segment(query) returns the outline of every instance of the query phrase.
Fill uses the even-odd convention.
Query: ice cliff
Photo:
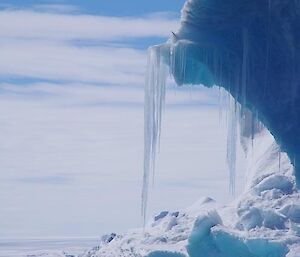
[[[145,154],[144,169],[143,212],[146,212],[149,178],[154,171],[155,155],[159,141],[161,117],[161,111],[164,100],[166,65],[179,86],[185,84],[200,85],[208,87],[217,86],[224,88],[235,100],[236,106],[240,106],[240,112],[233,115],[229,124],[231,133],[228,142],[228,162],[231,173],[231,190],[234,191],[235,134],[237,121],[245,119],[246,110],[250,110],[252,114],[252,128],[259,121],[268,129],[275,138],[282,151],[286,152],[295,168],[296,174],[296,179],[300,180],[297,162],[300,157],[299,113],[300,109],[299,101],[300,95],[299,88],[300,82],[300,2],[296,0],[204,0],[187,0],[182,11],[181,26],[178,32],[172,32],[169,42],[150,48],[146,89],[145,108]]]
[[[300,94],[299,90],[300,80],[300,1],[292,0],[188,0],[182,11],[181,26],[178,32],[173,33],[169,42],[151,49],[150,58],[154,67],[158,67],[162,71],[163,63],[167,65],[178,85],[186,84],[201,85],[208,87],[216,85],[223,88],[234,97],[235,101],[241,105],[241,117],[246,109],[251,110],[255,119],[261,121],[269,130],[276,140],[282,151],[286,151],[296,169],[296,177],[300,179],[297,164],[300,157],[300,136],[299,128]],[[152,87],[146,86],[148,94],[146,101],[147,110],[146,115],[146,155],[153,159],[159,136],[160,112],[163,93],[164,81],[161,73],[152,68],[148,74]],[[153,168],[153,164],[146,159],[145,164],[145,173]]]
[[[172,43],[163,45],[166,61],[171,67],[171,71],[178,84],[201,84],[209,87],[215,85],[225,88],[242,106],[248,108],[257,114],[257,118],[262,121],[276,139],[282,150],[287,152],[293,163],[297,165],[297,160],[300,155],[300,135],[299,130],[300,120],[299,115],[300,107],[299,103],[300,97],[299,87],[300,83],[300,1],[296,0],[188,0],[185,5],[182,12],[181,28],[173,37]]]

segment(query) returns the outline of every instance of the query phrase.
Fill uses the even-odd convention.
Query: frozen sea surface
[[[43,256],[52,257],[61,257],[76,255],[81,254],[99,243],[99,238],[65,238],[61,239],[59,238],[57,239],[0,239],[0,257],[45,257]]]

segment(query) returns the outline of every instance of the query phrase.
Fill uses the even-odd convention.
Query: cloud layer
[[[122,40],[125,38],[160,37],[167,37],[171,30],[175,30],[178,25],[178,21],[168,16],[158,15],[150,15],[146,17],[117,17],[68,14],[51,13],[21,10],[5,10],[0,12],[0,38],[17,38],[36,39],[38,38],[56,40],[95,39],[106,40]]]
[[[144,39],[149,46],[153,37],[166,41],[170,30],[175,30],[177,22],[168,15],[150,15],[146,17],[118,17],[96,16],[79,14],[76,8],[65,6],[36,6],[31,10],[0,10],[0,186],[1,190],[0,199],[0,237],[27,237],[65,235],[97,235],[107,232],[124,230],[130,227],[138,226],[143,154],[143,110],[144,96],[143,87],[147,54],[145,47],[138,45]],[[225,152],[224,130],[218,126],[218,111],[210,106],[216,103],[216,91],[196,88],[185,89],[171,88],[167,95],[166,121],[163,126],[162,148],[158,168],[159,183],[153,193],[156,204],[149,209],[156,210],[167,208],[178,209],[199,196],[213,191],[212,196],[222,200],[226,198],[220,191],[214,192],[215,183],[205,189],[203,181],[211,174],[216,174],[215,179],[219,188],[227,188],[223,172],[218,172],[224,168],[225,162],[215,162]],[[186,189],[186,181],[195,181],[194,185]],[[206,109],[199,110],[198,105],[206,105]]]
[[[4,42],[0,40],[0,54],[1,58],[0,65],[0,76],[7,77],[12,77],[16,76],[59,81],[75,81],[114,84],[142,84],[145,70],[146,52],[129,48],[97,47],[77,47],[73,45],[62,42],[57,42],[20,40],[8,41]]]
[[[143,83],[146,63],[146,51],[123,45],[126,40],[132,41],[143,38],[159,37],[166,38],[170,30],[175,29],[178,22],[166,15],[150,15],[146,17],[118,17],[96,16],[70,13],[66,14],[41,11],[19,10],[1,10],[0,15],[0,76],[12,78],[16,77],[27,78],[35,78],[41,80],[69,81],[108,84],[125,84],[135,85]],[[50,7],[44,6],[47,11]]]

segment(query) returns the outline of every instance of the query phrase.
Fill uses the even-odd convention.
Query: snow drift
[[[83,257],[210,257],[300,257],[300,197],[296,188],[295,178],[293,174],[293,167],[286,153],[281,153],[280,166],[278,162],[279,148],[271,134],[265,129],[255,136],[252,148],[252,140],[248,138],[245,144],[248,152],[247,165],[248,177],[244,193],[228,206],[219,205],[210,197],[202,198],[192,206],[184,210],[178,211],[163,211],[155,216],[144,228],[132,230],[124,234],[104,236],[99,246],[86,253]]]

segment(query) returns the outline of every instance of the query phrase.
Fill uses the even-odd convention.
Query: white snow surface
[[[90,248],[100,240],[97,238],[55,238],[25,239],[4,239],[0,238],[0,257],[74,257],[82,254],[85,250]]]
[[[131,230],[124,234],[104,236],[98,246],[79,257],[188,257],[212,256],[217,257],[233,257],[237,256],[250,257],[279,257],[283,256],[292,257],[300,257],[300,200],[295,182],[294,169],[286,153],[281,152],[272,135],[265,128],[252,140],[247,138],[243,140],[247,142],[247,177],[245,185],[245,191],[235,200],[231,204],[224,206],[218,204],[212,199],[208,197],[202,198],[192,206],[184,210],[178,211],[164,211],[154,217],[144,228]]]

